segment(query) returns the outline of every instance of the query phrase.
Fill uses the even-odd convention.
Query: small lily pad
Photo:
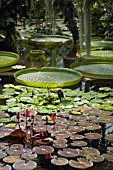
[[[9,112],[14,112],[12,113],[21,112],[23,109],[20,107],[11,107],[13,108],[9,108],[8,111]]]
[[[6,123],[11,121],[11,118],[0,118],[0,123]]]
[[[20,156],[6,156],[3,160],[3,162],[8,163],[13,163],[17,162],[21,160]]]
[[[111,90],[111,88],[109,87],[101,87],[100,86],[99,91],[106,91],[107,92]]]

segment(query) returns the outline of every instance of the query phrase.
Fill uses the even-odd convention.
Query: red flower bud
[[[20,117],[20,113],[18,111],[16,114],[16,117],[19,121]]]
[[[27,108],[24,113],[25,118],[26,117],[29,117],[30,116],[30,112]]]
[[[52,113],[51,118],[54,122],[56,120],[56,116],[53,114]]]
[[[31,115],[31,120],[34,120],[34,115]]]
[[[51,158],[51,156],[48,152],[45,156],[46,160],[47,159]]]

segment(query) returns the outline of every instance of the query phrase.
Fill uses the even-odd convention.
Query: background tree
[[[0,0],[0,50],[5,51],[9,51],[16,52],[17,50],[17,45],[16,28],[15,28],[17,21],[17,14],[19,13],[24,2],[24,0]]]

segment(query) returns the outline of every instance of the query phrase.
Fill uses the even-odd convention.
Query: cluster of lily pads
[[[25,170],[35,169],[38,165],[38,160],[42,158],[42,157],[49,162],[49,165],[65,168],[65,166],[69,166],[75,168],[82,169],[86,169],[93,166],[95,163],[107,161],[108,162],[113,162],[113,145],[112,147],[113,137],[112,129],[113,119],[112,113],[113,107],[113,89],[106,87],[101,87],[98,92],[93,91],[85,93],[81,91],[64,88],[42,88],[32,87],[20,85],[8,85],[3,88],[2,93],[0,96],[0,99],[2,103],[0,107],[0,156],[1,162],[0,166],[3,170],[18,169],[22,169],[23,166]],[[59,90],[63,95],[61,96],[58,94]],[[110,128],[107,128],[109,124]]]

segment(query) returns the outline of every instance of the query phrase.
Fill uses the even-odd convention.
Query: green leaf
[[[6,123],[11,121],[11,119],[9,118],[0,118],[0,123]]]
[[[8,111],[9,112],[15,113],[18,112],[22,112],[24,110],[20,107],[11,107],[13,108],[9,108]]]

